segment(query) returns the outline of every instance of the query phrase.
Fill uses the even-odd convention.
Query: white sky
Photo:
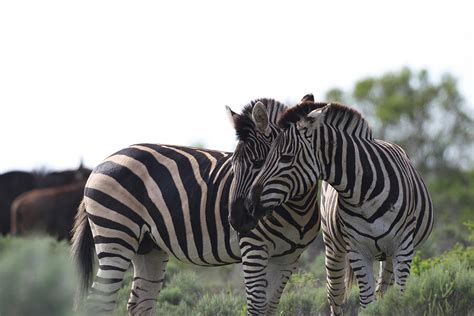
[[[236,111],[253,98],[270,97],[285,101],[299,100],[306,93],[313,92],[317,98],[323,98],[325,92],[332,87],[351,88],[356,80],[369,75],[378,75],[408,66],[416,70],[426,67],[435,78],[447,71],[458,78],[460,88],[472,112],[474,91],[474,21],[470,1],[288,1],[284,3],[276,1],[182,1],[36,1],[9,0],[0,2],[0,172],[15,169],[29,170],[42,167],[57,169],[76,167],[82,156],[88,166],[93,167],[110,154],[133,143],[147,142],[188,145],[199,142],[210,148],[232,151],[235,145],[235,135],[226,116],[224,105],[229,105]]]

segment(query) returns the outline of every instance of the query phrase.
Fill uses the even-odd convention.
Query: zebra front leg
[[[265,246],[251,246],[243,249],[242,260],[242,266],[244,277],[246,290],[247,304],[247,315],[265,315],[267,308],[267,287],[269,286],[267,278],[268,254]]]
[[[270,258],[268,262],[267,271],[267,280],[269,285],[267,291],[267,298],[268,306],[266,314],[269,315],[275,315],[277,311],[280,299],[286,285],[289,279],[296,269],[297,261],[293,263],[289,264],[284,264],[276,262]]]
[[[359,301],[362,308],[364,308],[369,304],[374,301],[375,297],[374,288],[375,283],[373,271],[373,262],[361,254],[352,250],[349,250],[348,255],[349,263],[357,280],[359,288]]]
[[[382,297],[385,292],[386,292],[387,288],[393,284],[394,277],[393,276],[393,266],[392,257],[387,257],[385,261],[381,261],[380,264],[379,276],[377,280],[376,291],[376,296],[381,297]]]
[[[127,305],[128,311],[130,315],[156,315],[156,304],[158,296],[163,284],[166,265],[169,259],[169,255],[162,250],[154,248],[149,252],[143,255],[138,254],[131,260],[134,268],[134,275],[132,288],[129,300]]]

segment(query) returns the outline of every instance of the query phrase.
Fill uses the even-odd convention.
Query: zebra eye
[[[280,158],[280,162],[285,163],[290,163],[292,161],[293,157],[292,155],[282,155]]]
[[[263,165],[265,161],[263,160],[254,160],[253,162],[252,160],[253,167],[257,169],[260,169]]]

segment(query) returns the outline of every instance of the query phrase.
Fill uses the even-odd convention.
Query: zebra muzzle
[[[252,207],[251,208],[251,212],[253,217],[257,219],[260,219],[265,216],[267,212],[265,210],[262,206],[260,200],[263,187],[259,185],[257,185],[251,190],[250,199]]]
[[[231,204],[229,216],[229,222],[233,229],[242,234],[244,234],[248,232],[257,226],[258,220],[253,217],[246,206],[245,199],[243,198],[238,198],[233,202]]]

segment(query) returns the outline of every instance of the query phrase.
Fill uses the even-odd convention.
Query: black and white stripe
[[[231,228],[228,221],[229,192],[234,178],[232,167],[232,154],[228,153],[187,147],[149,144],[137,144],[115,153],[94,169],[86,185],[85,196],[78,213],[75,225],[72,252],[83,276],[84,288],[88,289],[89,281],[92,277],[92,249],[94,245],[98,257],[99,268],[89,296],[89,301],[95,310],[108,313],[114,309],[117,292],[121,286],[124,274],[132,262],[134,270],[134,278],[128,305],[130,314],[155,314],[156,301],[162,286],[166,265],[170,255],[182,261],[203,266],[220,266],[242,261],[245,279],[249,314],[271,313],[270,307],[276,306],[267,302],[267,294],[260,291],[263,284],[268,293],[272,293],[270,300],[276,303],[289,275],[287,262],[296,263],[296,257],[314,237],[297,231],[300,227],[293,225],[290,235],[282,228],[294,219],[287,216],[286,205],[275,210],[282,218],[276,217],[262,221],[253,231],[238,236]],[[317,207],[315,198],[295,200],[295,208],[310,205]],[[304,227],[319,226],[319,212],[306,222]],[[268,277],[272,271],[282,279],[278,284]],[[264,98],[263,103],[271,107],[271,101]],[[273,261],[282,265],[270,265]],[[293,235],[300,237],[292,239]]]
[[[283,290],[289,278],[296,267],[297,261],[302,252],[316,237],[320,227],[320,217],[317,205],[317,185],[313,185],[305,194],[296,196],[281,207],[277,208],[270,217],[258,221],[254,218],[256,214],[250,214],[245,198],[249,193],[251,185],[263,164],[272,143],[281,130],[276,124],[284,107],[277,104],[270,106],[273,101],[264,100],[244,109],[243,114],[239,115],[229,110],[230,116],[236,130],[239,141],[232,160],[234,178],[230,192],[230,223],[241,235],[240,243],[243,250],[242,259],[245,280],[248,294],[252,294],[247,297],[248,313],[253,314],[275,314]],[[246,245],[260,245],[260,248],[251,250],[248,256]]]
[[[333,314],[340,314],[345,291],[344,280],[347,259],[359,284],[361,305],[365,306],[375,299],[373,260],[385,261],[378,286],[380,291],[384,290],[394,275],[395,283],[403,291],[409,274],[414,248],[429,236],[433,222],[432,204],[425,185],[407,155],[399,146],[385,141],[374,139],[367,123],[358,112],[339,104],[330,104],[310,113],[300,105],[283,114],[281,122],[286,128],[275,141],[264,165],[253,185],[250,199],[254,207],[263,213],[304,192],[319,179],[328,182],[323,184],[322,195],[323,234],[326,246],[326,259],[328,296]]]

